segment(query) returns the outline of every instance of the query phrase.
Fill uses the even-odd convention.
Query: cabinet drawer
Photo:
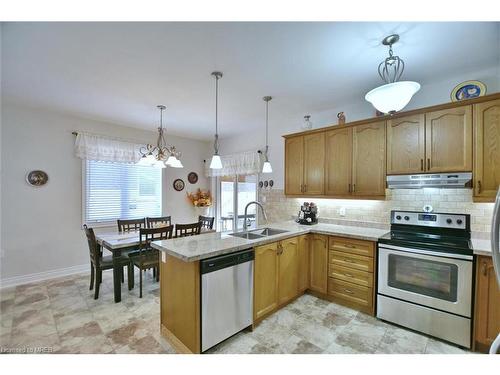
[[[373,287],[373,273],[358,270],[334,264],[329,264],[329,277],[367,287]]]
[[[344,252],[333,250],[329,250],[329,263],[359,270],[367,272],[373,272],[373,258],[358,255]]]
[[[361,240],[352,239],[340,237],[330,236],[329,241],[329,247],[331,250],[335,250],[349,253],[369,257],[374,257],[374,248],[375,250],[374,242]]]
[[[368,287],[361,286],[346,282],[333,278],[329,278],[328,283],[328,294],[335,297],[360,305],[370,308],[372,305],[373,293],[373,289]]]

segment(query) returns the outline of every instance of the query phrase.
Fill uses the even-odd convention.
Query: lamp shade
[[[272,173],[272,167],[270,162],[269,161],[265,161],[263,165],[262,172],[263,173]]]
[[[211,160],[210,167],[210,169],[222,169],[222,164],[220,156],[216,154],[214,154]]]
[[[183,168],[183,166],[181,162],[178,158],[175,158],[173,162],[170,165],[171,167],[176,168]]]
[[[370,91],[365,95],[365,99],[371,103],[379,111],[385,113],[394,113],[403,109],[410,101],[412,97],[420,88],[420,84],[412,81],[401,81],[380,86]]]

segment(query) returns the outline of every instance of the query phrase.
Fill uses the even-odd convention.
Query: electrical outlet
[[[338,211],[338,214],[343,217],[345,217],[346,213],[346,211],[345,207],[341,207]]]

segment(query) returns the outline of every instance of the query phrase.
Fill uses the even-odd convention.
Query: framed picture
[[[46,172],[39,170],[34,170],[29,172],[26,176],[26,182],[30,185],[36,187],[40,187],[44,185],[48,182],[48,175]]]
[[[197,173],[193,172],[191,172],[189,173],[187,178],[189,183],[193,184],[197,183],[198,179],[198,177]]]
[[[478,97],[486,95],[486,85],[479,81],[470,80],[472,81],[466,81],[459,84],[452,90],[451,95],[451,101],[454,102]]]
[[[184,181],[181,179],[177,179],[173,181],[173,186],[176,191],[182,191],[184,189],[185,185]]]

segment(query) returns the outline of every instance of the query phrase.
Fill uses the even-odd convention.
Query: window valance
[[[223,169],[210,169],[209,166],[210,162],[205,163],[206,176],[210,177],[240,175],[247,175],[258,174],[261,169],[261,163],[260,154],[255,151],[249,151],[240,153],[228,155],[221,155],[221,158]]]
[[[114,162],[129,163],[137,163],[140,158],[139,150],[142,145],[113,138],[87,133],[79,132],[76,137],[75,146],[75,156],[87,160]]]

